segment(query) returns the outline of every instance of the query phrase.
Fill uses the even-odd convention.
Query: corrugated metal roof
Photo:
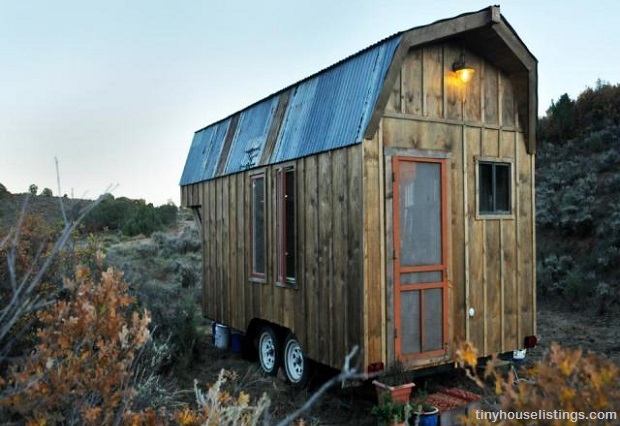
[[[239,120],[228,156],[225,174],[233,173],[256,166],[260,160],[270,127],[272,123],[276,108],[278,104],[278,97],[274,96],[243,111]]]
[[[231,118],[226,119],[195,133],[187,159],[181,180],[181,185],[185,185],[213,178],[218,159],[221,153],[224,140],[230,124]]]
[[[387,70],[401,37],[396,37],[380,44],[296,86],[289,102],[270,163],[276,163],[361,142],[365,129],[371,116]]]
[[[263,165],[259,164],[271,127],[281,125],[273,151],[266,164],[272,164],[342,147],[361,142],[383,84],[385,76],[402,36],[397,34],[374,45],[288,88],[291,94],[281,124],[274,120],[279,100],[285,91],[281,91],[233,115],[240,114],[237,125],[230,126],[232,116],[196,132],[189,152],[181,180],[181,186],[216,177],[216,166],[224,161],[225,166],[218,175],[224,175]],[[227,131],[235,131],[230,149],[222,150]]]

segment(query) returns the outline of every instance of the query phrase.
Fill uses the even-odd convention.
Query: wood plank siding
[[[250,325],[270,323],[295,333],[307,357],[337,368],[354,345],[360,345],[362,366],[381,363],[389,368],[400,357],[410,369],[450,363],[458,340],[471,340],[483,356],[522,348],[524,338],[536,332],[534,171],[535,167],[537,100],[537,62],[494,6],[399,33],[195,133],[181,183],[181,205],[192,209],[200,230],[204,258],[202,300],[203,316],[245,332]],[[451,68],[462,57],[475,71],[470,82],[462,83]],[[252,245],[252,234],[264,210],[264,246]],[[258,212],[253,205],[264,183],[264,199]],[[255,264],[257,250],[264,252],[264,268]],[[279,229],[279,222],[294,220],[293,228]]]
[[[264,172],[266,180],[267,272],[263,282],[250,280],[250,176],[258,171],[238,173],[182,187],[182,199],[187,206],[201,206],[204,265],[203,313],[207,317],[245,332],[252,319],[257,318],[288,328],[296,334],[310,358],[334,366],[341,365],[345,356],[353,345],[363,345],[362,262],[362,173],[361,144],[349,147],[312,156],[285,163],[295,167],[296,195],[296,280],[294,285],[283,285],[276,283],[276,270],[277,266],[275,217],[276,165],[257,169]],[[375,345],[381,345],[381,339],[375,338]],[[377,304],[375,310],[380,313],[381,309]]]
[[[382,135],[364,144],[365,236],[370,244],[376,240],[372,226],[378,221],[386,221],[386,270],[394,266],[390,256],[393,246],[390,215],[378,217],[378,208],[368,210],[375,202],[375,185],[385,183],[374,171],[377,167],[375,153],[378,149],[403,148],[451,153],[449,174],[451,251],[449,291],[450,305],[448,343],[450,349],[456,340],[469,338],[485,355],[522,347],[523,337],[535,333],[534,209],[533,192],[534,156],[528,152],[526,124],[521,122],[519,99],[515,94],[516,80],[482,58],[469,51],[464,52],[467,61],[475,70],[474,78],[465,86],[457,82],[450,68],[462,51],[459,45],[443,43],[411,49],[403,61],[379,125]],[[481,157],[510,162],[512,177],[511,214],[503,216],[486,216],[478,214],[477,159]],[[379,300],[378,277],[378,249],[364,254],[365,276],[366,301]],[[370,309],[367,317],[370,358],[378,361],[379,351],[372,352],[379,334],[372,326],[381,322],[379,314]],[[388,346],[387,353],[393,354],[393,334],[383,343]],[[388,330],[392,314],[388,299]],[[467,312],[470,307],[476,311],[470,319]],[[393,282],[392,274],[388,272],[389,282]],[[391,203],[389,193],[384,202]],[[389,364],[394,359],[381,359]]]

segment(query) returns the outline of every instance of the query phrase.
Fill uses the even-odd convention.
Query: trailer
[[[281,366],[294,384],[306,380],[308,358],[338,368],[354,345],[361,347],[361,361],[368,370],[387,368],[398,362],[413,370],[450,363],[457,341],[468,339],[479,348],[481,356],[523,348],[536,332],[534,172],[535,168],[537,105],[537,61],[495,5],[484,9],[397,33],[315,74],[277,92],[195,133],[181,179],[181,205],[193,209],[201,231],[203,259],[202,309],[204,316],[243,332],[256,345],[262,369],[273,374]]]

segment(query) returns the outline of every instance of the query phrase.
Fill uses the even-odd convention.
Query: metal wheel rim
[[[287,374],[291,382],[295,383],[300,382],[303,376],[304,372],[304,359],[303,352],[299,344],[296,340],[292,340],[288,342],[286,347],[285,362]]]
[[[260,358],[261,364],[264,370],[270,372],[274,369],[275,365],[275,358],[276,350],[274,342],[272,336],[267,333],[262,333],[260,340]]]

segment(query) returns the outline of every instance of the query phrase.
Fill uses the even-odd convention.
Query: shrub
[[[555,254],[551,254],[547,256],[539,256],[539,259],[537,263],[537,277],[538,289],[543,295],[547,295],[549,292],[562,293],[565,285],[566,278],[573,268],[574,262],[573,257],[566,255],[559,256]]]
[[[270,405],[270,401],[265,393],[254,405],[250,405],[250,396],[242,391],[235,397],[228,392],[224,387],[228,380],[236,380],[236,373],[225,370],[221,370],[215,383],[211,385],[206,393],[199,388],[196,381],[194,388],[198,409],[192,410],[188,407],[176,413],[174,418],[180,425],[257,425],[259,421]]]
[[[154,232],[151,236],[152,241],[156,244],[162,255],[168,257],[178,254],[184,255],[183,254],[199,252],[202,248],[199,234],[197,229],[193,227],[184,227],[180,235],[175,236],[165,232]]]
[[[57,293],[62,281],[59,274],[64,264],[61,257],[66,256],[66,252],[59,253],[59,255],[41,277],[40,284],[32,290],[32,297],[24,297],[19,305],[12,300],[18,294],[25,294],[22,283],[23,277],[31,279],[37,275],[48,259],[54,247],[53,240],[58,234],[57,230],[47,224],[40,216],[25,213],[15,232],[18,232],[17,237],[0,248],[0,312],[2,320],[0,325],[9,328],[4,330],[0,339],[0,361],[5,356],[17,356],[32,346],[35,336],[36,317],[29,306],[36,305],[33,299],[40,300],[45,300]],[[8,320],[12,318],[14,320],[12,324]]]
[[[571,302],[582,302],[594,292],[595,282],[595,277],[591,274],[584,275],[584,274],[577,270],[572,270],[566,278],[564,288],[564,293]]]
[[[52,197],[53,195],[53,193],[51,189],[49,188],[44,188],[41,193],[42,196],[47,197]]]
[[[492,389],[476,374],[477,352],[468,341],[460,344],[455,354],[455,361],[460,367],[465,369],[467,375],[491,397],[497,399],[501,410],[517,414],[545,411],[549,413],[563,411],[572,416],[580,412],[589,413],[593,411],[617,413],[620,409],[620,376],[618,367],[611,361],[593,354],[584,354],[581,349],[564,349],[554,342],[542,361],[534,364],[525,374],[536,377],[534,381],[521,381],[514,383],[515,377],[511,371],[506,379],[494,368],[493,359],[487,362],[484,377],[493,385]],[[522,420],[505,420],[499,423],[493,423],[489,420],[477,418],[473,411],[470,416],[461,418],[464,425],[489,425],[494,424],[509,425],[534,424],[574,424],[578,422],[559,421],[555,420],[530,422]],[[608,425],[617,424],[617,419],[595,423]]]
[[[156,207],[156,211],[162,224],[165,225],[169,225],[175,223],[177,219],[178,208],[174,204],[170,202],[170,203]]]
[[[172,337],[172,343],[176,349],[174,355],[175,359],[174,361],[175,367],[182,371],[187,369],[192,366],[196,355],[195,351],[197,342],[200,337],[198,326],[200,319],[200,315],[197,308],[196,301],[192,294],[182,297],[181,303],[177,304],[175,311],[176,325],[176,329]]]
[[[152,204],[146,205],[143,201],[138,203],[136,207],[133,211],[127,222],[123,223],[122,230],[123,234],[130,236],[142,234],[149,237],[154,231],[161,229],[162,223],[155,209]]]
[[[36,196],[38,191],[38,186],[35,184],[31,184],[28,189],[29,193],[33,196]]]
[[[45,421],[91,424],[114,424],[129,406],[134,392],[130,386],[131,368],[138,351],[149,338],[148,324],[151,320],[147,312],[141,314],[131,309],[134,299],[127,295],[127,285],[122,281],[120,272],[109,269],[98,278],[93,277],[89,269],[83,267],[76,270],[76,281],[66,280],[65,287],[69,292],[69,299],[58,301],[50,309],[37,313],[42,325],[38,333],[39,342],[32,354],[11,367],[8,381],[0,382],[5,388],[0,405],[17,413],[34,423]]]

